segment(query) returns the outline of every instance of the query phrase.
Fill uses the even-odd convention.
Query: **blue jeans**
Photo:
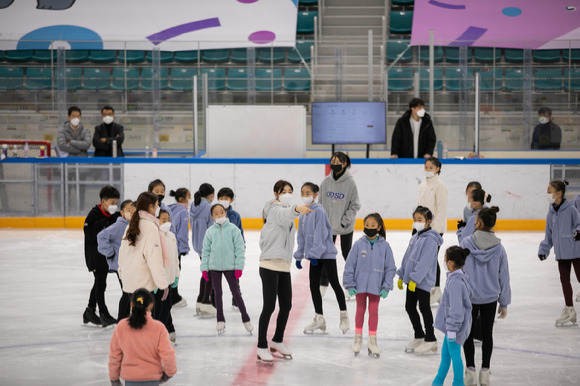
[[[464,386],[463,373],[463,364],[461,356],[461,345],[455,342],[449,342],[447,336],[445,336],[441,351],[441,363],[437,375],[431,385],[436,386],[443,385],[452,361],[454,376],[452,386]]]
[[[158,386],[159,384],[159,380],[154,380],[156,381],[125,381],[125,386]]]

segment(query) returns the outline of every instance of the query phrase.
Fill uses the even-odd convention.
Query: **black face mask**
[[[161,203],[163,200],[165,196],[163,195],[158,195],[157,194],[159,203]]]
[[[342,165],[337,165],[331,164],[330,167],[332,171],[336,174],[340,173],[342,171],[343,167]]]
[[[378,233],[378,229],[376,228],[372,229],[370,228],[366,228],[365,226],[364,231],[365,235],[366,235],[371,238],[374,238]]]

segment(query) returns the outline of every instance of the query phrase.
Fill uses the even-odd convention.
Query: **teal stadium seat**
[[[284,88],[286,91],[297,92],[302,92],[309,91],[311,87],[311,78],[309,73],[306,68],[286,68],[284,72]]]
[[[82,88],[82,69],[80,68],[67,68],[65,69],[66,75],[66,88],[69,90],[77,90]]]
[[[230,68],[228,72],[228,76],[227,89],[233,91],[245,91],[248,89],[247,74],[247,68]]]
[[[197,73],[197,68],[171,68],[171,78],[170,89],[180,91],[191,91],[193,88],[193,78]],[[198,78],[198,82],[200,81]]]
[[[4,61],[5,59],[4,51],[0,50],[0,62]]]
[[[141,90],[152,91],[153,89],[153,85],[152,83],[153,79],[152,68],[148,67],[142,68],[141,77]],[[160,68],[160,90],[166,90],[168,87],[168,68]]]
[[[139,81],[140,77],[138,68],[124,68],[114,67],[112,74],[112,83],[111,88],[115,90],[135,90],[139,88]]]
[[[388,73],[388,91],[407,91],[413,88],[413,68],[391,68]]]
[[[5,51],[5,59],[10,62],[24,62],[31,61],[33,56],[33,51],[31,50],[11,50],[9,51]]]
[[[485,92],[502,90],[503,84],[503,68],[497,68],[493,69],[491,68],[479,68],[480,80],[480,90]]]
[[[272,91],[281,90],[282,86],[282,69],[278,68],[270,69],[271,68],[266,69],[260,68],[256,70],[256,90],[261,91]]]
[[[111,86],[111,69],[93,68],[84,68],[84,89],[91,90],[96,90],[109,89]]]
[[[258,60],[265,63],[278,62],[284,61],[286,54],[286,48],[280,47],[266,47],[258,49]]]
[[[231,50],[230,59],[232,62],[239,63],[247,63],[248,56],[247,55],[247,48],[236,48]],[[256,56],[257,58],[257,54],[256,52]]]
[[[424,67],[420,69],[420,91],[429,91],[429,84],[430,72],[429,68]],[[434,70],[434,85],[433,87],[434,91],[439,91],[443,89],[443,72],[442,68],[436,67]]]
[[[306,62],[310,62],[311,58],[311,48],[315,43],[311,40],[297,40],[294,48],[288,48],[287,61],[295,63],[301,63],[301,55]]]
[[[229,61],[229,49],[214,49],[212,50],[203,50],[202,53],[202,59],[204,62],[217,63],[225,62]]]
[[[24,69],[19,67],[0,67],[0,90],[13,90],[22,88],[23,82],[24,73]]]
[[[76,63],[84,62],[88,61],[89,54],[89,50],[67,50],[66,53],[66,60],[67,62]]]
[[[52,88],[52,69],[49,67],[28,67],[26,73],[26,88],[30,90],[43,90]]]
[[[201,75],[207,74],[208,78],[208,90],[213,91],[220,91],[226,89],[226,72],[225,68],[205,68],[201,70]],[[200,82],[200,89],[202,86]]]
[[[387,61],[392,62],[396,60],[403,51],[404,53],[399,60],[399,62],[410,62],[413,58],[413,53],[414,47],[407,48],[411,42],[408,40],[388,40],[386,44],[386,57]]]
[[[390,34],[410,34],[412,30],[413,11],[390,11]]]
[[[117,56],[117,52],[114,50],[91,50],[88,57],[89,61],[96,63],[112,63],[116,61]]]
[[[560,61],[561,54],[561,50],[534,50],[532,54],[533,59],[535,62],[548,63],[552,63]]]
[[[318,5],[318,0],[299,0],[299,5],[304,6],[311,6]]]
[[[39,62],[46,63],[57,62],[57,51],[55,50],[34,50],[33,56],[32,59]]]
[[[145,61],[145,51],[137,50],[121,50],[123,51],[119,51],[118,58],[119,61],[122,62],[133,63],[133,64],[137,63],[141,63]]]
[[[446,47],[445,49],[445,53],[446,61],[451,62],[458,63],[460,60],[460,47]],[[467,47],[467,59],[468,63],[471,60],[472,56],[472,51],[471,47]]]
[[[566,68],[564,70],[564,87],[566,91],[576,91],[576,92],[580,91],[580,68],[574,68],[570,69]]]
[[[513,68],[511,69],[506,69],[505,74],[505,87],[506,91],[519,91],[523,90],[523,70],[520,68]]]
[[[474,53],[475,61],[481,63],[491,63],[495,60],[497,62],[501,60],[501,56],[502,52],[501,48],[495,48],[495,52],[493,47],[490,48],[486,47],[474,47]]]
[[[445,80],[445,86],[447,91],[459,91],[464,89],[461,86],[461,73],[460,68],[453,68],[451,67],[446,69],[445,74],[446,75]],[[471,90],[473,87],[473,81],[474,77],[472,68],[467,68],[467,84],[465,90]]]
[[[299,11],[298,14],[296,34],[314,34],[314,18],[318,16],[318,12],[314,11]]]
[[[179,63],[194,63],[198,62],[199,58],[198,56],[199,54],[197,50],[191,50],[189,51],[181,51],[175,52],[174,60]]]
[[[170,51],[160,51],[160,63],[169,63],[173,61],[173,57],[174,53]],[[151,51],[147,51],[147,56],[146,58],[148,62],[152,62],[153,58],[153,52]]]
[[[524,60],[524,53],[523,49],[510,49],[506,48],[504,51],[504,57],[506,62],[518,63],[522,63]]]
[[[573,62],[580,62],[580,49],[576,49],[568,50],[570,49],[566,49],[562,50],[562,55],[565,62],[569,62],[570,60]]]
[[[439,46],[434,46],[434,63],[438,63],[443,61],[444,52],[443,47]],[[421,46],[419,49],[419,57],[420,61],[425,62],[429,62],[429,47],[427,46]]]
[[[415,5],[414,4],[414,0],[392,0],[392,5],[405,6]]]
[[[562,68],[540,68],[534,70],[534,85],[536,90],[547,91],[558,91],[562,90]]]

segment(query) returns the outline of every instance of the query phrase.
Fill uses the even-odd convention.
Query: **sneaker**
[[[467,368],[465,372],[464,382],[465,386],[477,386],[477,378],[476,371],[471,369]]]
[[[416,338],[414,339],[413,339],[407,344],[405,348],[405,352],[414,352],[415,349],[425,342],[424,338]]]
[[[482,369],[479,374],[479,384],[482,386],[489,386],[490,384],[490,373],[489,369]]]
[[[436,341],[434,342],[424,342],[416,348],[415,348],[413,352],[417,354],[421,354],[436,353],[437,351],[437,343]]]
[[[436,303],[439,303],[442,296],[442,293],[440,287],[433,287],[431,290],[430,300],[430,304],[432,305]]]

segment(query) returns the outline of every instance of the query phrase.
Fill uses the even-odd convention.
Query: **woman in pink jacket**
[[[151,313],[154,303],[153,295],[146,289],[142,288],[134,291],[131,302],[132,311],[130,317],[122,320],[118,323],[113,333],[110,345],[109,364],[109,377],[113,386],[121,386],[120,377],[125,381],[125,385],[129,386],[137,384],[158,385],[167,381],[177,372],[175,351],[170,343],[168,332],[162,323],[153,319]]]

